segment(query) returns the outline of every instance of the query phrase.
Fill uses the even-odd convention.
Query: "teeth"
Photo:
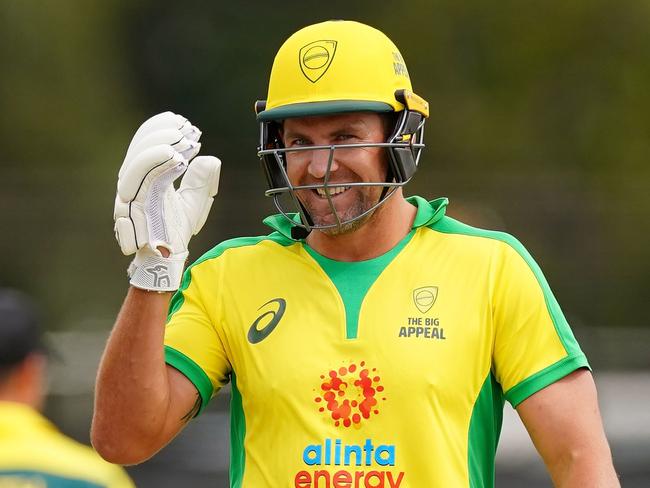
[[[337,187],[329,187],[329,192],[331,196],[335,196],[336,195],[344,192],[350,188],[349,186],[343,187],[344,186],[339,186]],[[320,197],[327,197],[327,193],[324,188],[317,188],[316,190]]]

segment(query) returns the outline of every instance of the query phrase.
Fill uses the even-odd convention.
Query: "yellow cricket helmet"
[[[273,198],[277,209],[295,224],[308,232],[313,228],[324,229],[335,227],[342,232],[347,224],[367,216],[383,203],[400,187],[409,181],[415,172],[423,147],[424,123],[429,114],[428,102],[413,93],[409,74],[403,58],[396,46],[387,36],[375,28],[353,21],[333,20],[305,27],[286,40],[276,55],[271,72],[267,100],[256,102],[255,109],[260,126],[260,143],[258,154],[262,161],[269,187],[265,194]],[[329,178],[329,167],[321,185],[295,186],[289,181],[286,170],[286,154],[298,150],[329,150],[330,166],[339,145],[305,148],[285,148],[282,142],[281,131],[282,121],[288,118],[337,114],[349,112],[372,112],[393,114],[394,127],[385,142],[373,144],[385,148],[388,155],[388,171],[384,181],[365,183],[350,183],[349,186],[362,185],[383,186],[384,190],[378,202],[359,215],[347,221],[340,219],[333,203]],[[299,199],[298,191],[324,189],[337,224],[316,226]],[[288,196],[288,205],[298,212],[299,219],[286,210],[280,198]],[[297,239],[307,234],[298,231]]]
[[[428,103],[413,93],[409,74],[403,58],[395,44],[381,31],[361,23],[352,21],[328,21],[306,27],[293,34],[282,46],[275,57],[271,73],[267,101],[257,105],[259,121],[277,120],[292,117],[362,111],[385,112],[399,112],[405,109],[403,96],[408,96],[410,108],[428,117]]]

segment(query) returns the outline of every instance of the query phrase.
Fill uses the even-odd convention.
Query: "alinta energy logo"
[[[327,415],[328,420],[338,427],[343,438],[326,438],[318,443],[307,444],[302,451],[302,461],[304,468],[295,473],[292,488],[400,488],[407,474],[398,468],[398,457],[395,444],[372,438],[365,438],[363,442],[348,442],[345,438],[350,429],[362,429],[364,422],[379,414],[379,402],[386,400],[381,378],[375,368],[371,368],[362,361],[342,366],[320,376],[321,382],[318,394],[314,400],[319,406],[318,411]],[[392,432],[385,432],[389,437]]]
[[[337,41],[331,40],[319,40],[310,43],[302,47],[299,52],[299,60],[300,68],[305,77],[313,83],[317,82],[325,73],[329,69],[335,54],[337,46]]]
[[[336,427],[359,427],[364,420],[370,419],[372,415],[379,415],[379,399],[385,402],[386,398],[383,396],[384,388],[380,383],[382,379],[377,375],[376,368],[369,369],[364,360],[358,364],[352,363],[347,366],[342,366],[337,370],[330,370],[327,374],[321,375],[320,393],[314,399],[316,403],[320,405],[319,411],[327,414],[331,419]]]

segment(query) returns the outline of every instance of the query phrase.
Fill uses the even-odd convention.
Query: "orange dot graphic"
[[[379,392],[384,392],[384,387],[380,383],[382,378],[377,374],[371,374],[376,368],[365,367],[367,362],[361,361],[358,365],[354,363],[329,370],[326,375],[320,375],[322,382],[320,396],[314,398],[316,403],[326,402],[326,406],[319,406],[319,412],[329,411],[328,415],[336,427],[343,426],[347,428],[352,426],[358,430],[362,421],[380,413],[377,407],[378,399],[374,396]]]

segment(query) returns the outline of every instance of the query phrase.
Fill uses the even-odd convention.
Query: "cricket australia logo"
[[[426,314],[433,306],[437,298],[438,294],[438,287],[432,286],[428,286],[424,287],[421,287],[413,290],[413,300],[416,307],[422,314]]]
[[[331,40],[317,40],[302,47],[299,52],[299,62],[301,70],[305,77],[313,83],[316,83],[325,73],[329,68],[335,55],[337,45],[337,41]]]
[[[153,286],[157,288],[169,288],[170,286],[171,280],[169,275],[167,266],[160,264],[155,265],[157,266],[146,267],[145,270],[148,274],[152,276]]]
[[[434,286],[427,286],[414,289],[412,293],[412,297],[414,305],[422,315],[408,316],[404,325],[399,328],[398,337],[403,338],[446,340],[445,332],[442,326],[440,317],[434,316],[424,316],[434,305],[438,296],[438,287]]]

